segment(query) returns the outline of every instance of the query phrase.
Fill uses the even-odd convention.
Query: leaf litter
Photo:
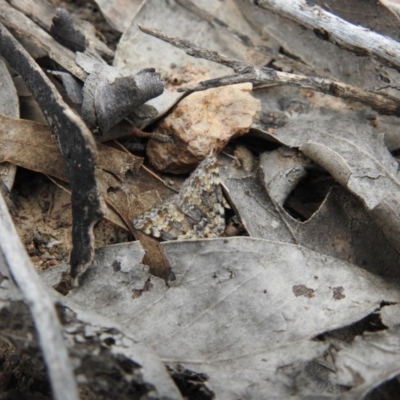
[[[91,398],[98,396],[98,380],[90,374],[85,354],[99,354],[99,372],[107,363],[120,372],[121,346],[129,349],[128,362],[136,365],[132,382],[146,382],[145,396],[201,398],[364,398],[380,391],[395,391],[398,368],[399,282],[398,163],[389,151],[398,151],[398,72],[377,55],[363,58],[326,41],[281,16],[273,1],[262,1],[258,7],[238,0],[221,3],[180,1],[164,3],[148,0],[123,15],[109,10],[123,8],[124,0],[97,3],[111,26],[123,33],[116,49],[113,66],[104,67],[115,54],[95,37],[90,23],[79,19],[80,6],[67,5],[72,17],[42,0],[31,11],[21,2],[1,3],[2,22],[15,33],[38,64],[44,54],[71,74],[62,76],[53,63],[51,80],[77,114],[66,111],[67,124],[78,126],[94,156],[87,159],[104,217],[93,230],[93,218],[78,228],[94,241],[78,244],[77,218],[71,218],[71,208],[84,203],[76,196],[78,160],[71,163],[68,142],[56,143],[58,123],[34,86],[18,87],[19,99],[37,98],[24,104],[24,113],[47,124],[17,119],[18,115],[2,110],[1,167],[7,162],[20,166],[13,192],[4,192],[22,242],[44,281],[64,296],[49,289],[50,298],[64,308],[59,329],[63,331],[71,360],[79,388]],[[229,109],[200,109],[192,91],[245,82],[251,101],[240,111],[252,115],[243,136],[215,142],[215,128],[222,120],[228,132],[238,116]],[[147,141],[160,149],[151,155],[151,164],[160,170],[166,156],[171,165],[181,165],[187,148],[178,137],[179,130],[188,131],[196,124],[203,128],[199,148],[212,138],[207,148],[190,166],[222,150],[214,162],[216,174],[202,173],[201,167],[184,178],[146,169],[141,158],[126,151],[128,147],[147,160],[150,155]],[[118,76],[118,84],[136,91],[136,77],[146,68],[156,68],[143,73],[156,87],[155,93],[134,101],[133,113],[108,105],[106,96],[96,100],[96,90],[78,93],[88,75],[104,88]],[[52,19],[56,13],[85,45],[76,54],[62,38],[52,46],[58,28]],[[107,110],[107,118],[91,109],[90,133],[79,117],[81,99]],[[145,234],[167,223],[182,233],[160,236],[165,239],[194,237],[190,240],[160,242]],[[188,103],[179,129],[169,124],[171,144],[163,142],[164,126],[184,102]],[[368,13],[355,22],[397,39],[392,27],[374,25]],[[324,77],[347,93],[343,100],[311,89],[327,93],[318,77]],[[130,398],[132,391],[108,381],[120,398]],[[188,54],[145,33],[173,35],[186,41],[164,36],[165,40],[185,50]],[[97,26],[110,38],[119,36],[104,22]],[[216,206],[221,222],[207,234]],[[56,377],[50,374],[54,397],[61,399]],[[6,272],[14,264],[8,253],[0,264]],[[31,313],[40,338],[43,333],[36,312]],[[81,81],[73,98],[69,84],[76,78]],[[2,309],[15,312],[18,303],[10,301]],[[23,342],[13,339],[14,350],[23,353]],[[353,14],[336,6],[334,13],[346,17]],[[71,267],[67,253],[74,252],[71,288]],[[92,75],[96,68],[106,71],[104,77]],[[148,132],[132,136],[134,128]],[[166,85],[161,92],[159,72]],[[168,172],[190,172],[187,167]],[[11,70],[14,82],[18,83],[17,72]],[[251,66],[258,68],[259,75],[251,73]],[[203,124],[205,117],[217,125]],[[296,73],[306,73],[310,78],[304,79]],[[55,102],[65,107],[56,94]],[[118,142],[98,143],[117,138]],[[236,74],[226,76],[232,67]],[[46,357],[47,368],[54,367]],[[151,31],[143,25],[165,32]],[[220,179],[225,199],[221,198]],[[90,346],[86,340],[96,338]]]

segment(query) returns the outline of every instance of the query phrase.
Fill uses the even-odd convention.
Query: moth
[[[133,226],[137,229],[151,236],[165,240],[207,238],[217,237],[222,235],[225,229],[225,222],[222,190],[220,184],[219,170],[217,164],[217,160],[215,156],[210,156],[200,163],[198,167],[184,183],[181,188],[178,194],[162,203],[158,206],[147,211],[133,219]]]

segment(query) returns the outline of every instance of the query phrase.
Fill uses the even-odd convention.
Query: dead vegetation
[[[400,363],[399,323],[400,182],[398,160],[400,145],[399,10],[394,1],[289,1],[127,1],[0,0],[0,180],[0,399],[214,399],[314,398],[369,399],[395,398],[399,390]]]

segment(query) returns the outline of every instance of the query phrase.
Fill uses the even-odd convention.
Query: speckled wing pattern
[[[208,238],[221,236],[225,228],[225,222],[222,192],[220,184],[219,170],[217,164],[217,160],[215,156],[210,156],[202,162],[182,186],[180,192],[172,198],[164,202],[159,206],[151,209],[139,216],[133,219],[133,226],[137,229],[151,236],[165,240],[183,239]]]

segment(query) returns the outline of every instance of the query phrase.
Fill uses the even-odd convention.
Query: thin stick
[[[77,387],[72,368],[62,334],[62,329],[56,311],[54,303],[40,278],[37,274],[20,240],[3,198],[0,193],[0,249],[3,255],[5,263],[22,294],[27,305],[29,306],[38,336],[38,339],[48,371],[53,392],[53,398],[57,400],[79,400]]]
[[[67,189],[60,184],[54,179],[50,176],[46,174],[45,175],[46,177],[56,185],[56,186],[70,195],[71,195],[71,191]]]
[[[237,73],[233,75],[213,79],[179,89],[181,91],[200,91],[215,87],[230,85],[238,83],[249,82],[261,84],[281,84],[290,85],[313,90],[341,98],[354,100],[370,106],[377,111],[383,114],[394,115],[400,115],[400,100],[395,98],[374,93],[343,83],[324,78],[314,77],[309,77],[302,75],[288,73],[274,70],[270,68],[257,68],[238,60],[233,59],[214,51],[210,51],[199,46],[189,41],[167,35],[155,29],[138,25],[142,31],[167,42],[183,50],[188,54],[197,58],[201,58],[227,66],[233,69]]]
[[[173,139],[172,136],[170,136],[156,132],[147,132],[143,131],[136,127],[132,126],[131,129],[132,134],[137,137],[153,139],[154,140],[166,143],[173,143]]]
[[[169,189],[175,192],[175,193],[179,193],[179,191],[169,185],[160,177],[142,164],[141,167],[148,173],[158,180],[165,186]],[[114,139],[114,143],[119,146],[122,150],[130,154],[130,153],[122,144],[115,140]]]
[[[190,0],[177,0],[177,3],[184,7],[201,18],[213,25],[217,28],[227,33],[243,45],[263,55],[268,57],[281,60],[295,68],[303,73],[319,76],[324,76],[328,77],[328,74],[318,71],[306,64],[288,57],[272,49],[267,46],[254,44],[250,37],[240,32],[225,22],[209,13],[203,9],[198,7]]]
[[[245,63],[241,61],[222,55],[217,52],[208,50],[201,47],[187,40],[176,37],[169,36],[161,31],[153,28],[143,26],[138,24],[139,29],[143,32],[158,38],[173,45],[178,48],[184,50],[187,54],[196,58],[200,58],[209,60],[223,65],[233,69],[236,72],[244,72],[249,66]]]
[[[176,189],[167,184],[165,181],[156,174],[149,169],[143,165],[141,167],[148,173],[154,177],[158,180],[165,186],[172,191],[176,193],[178,193],[180,192]]]

